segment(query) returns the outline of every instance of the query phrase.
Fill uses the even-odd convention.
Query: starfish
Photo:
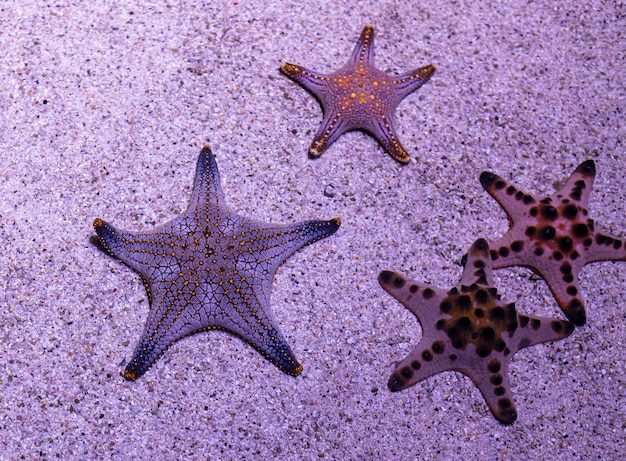
[[[373,27],[368,25],[364,28],[347,64],[336,72],[328,75],[318,73],[293,64],[285,63],[281,65],[281,71],[315,95],[320,101],[324,114],[323,122],[312,142],[309,153],[313,157],[318,157],[335,141],[344,133],[351,130],[362,129],[373,135],[384,149],[399,162],[406,163],[411,159],[395,134],[394,125],[394,114],[398,105],[406,96],[426,83],[435,71],[435,66],[429,65],[394,77],[374,67],[374,57],[373,46],[374,32]]]
[[[214,156],[209,147],[204,147],[200,153],[190,203],[185,213],[148,233],[135,233],[120,231],[98,217],[93,224],[100,241],[106,251],[139,273],[148,292],[150,308],[145,330],[124,373],[125,379],[134,380],[144,374],[172,343],[183,337],[197,332],[215,329],[226,330],[246,340],[282,371],[295,376],[301,372],[302,368],[276,325],[269,303],[272,280],[279,265],[298,249],[333,234],[341,224],[338,218],[327,221],[310,221],[289,225],[277,225],[254,221],[239,215],[226,205]]]
[[[495,418],[504,424],[511,424],[517,419],[517,413],[511,394],[508,372],[511,358],[518,350],[537,344],[567,337],[575,329],[569,321],[540,317],[531,317],[518,313],[514,303],[506,304],[502,303],[493,282],[489,245],[485,239],[478,239],[471,247],[460,285],[448,291],[409,280],[400,274],[389,271],[381,272],[379,278],[381,286],[416,315],[423,328],[423,337],[410,354],[397,366],[389,380],[388,385],[391,391],[399,391],[438,373],[449,370],[459,371],[469,376],[481,392]]]
[[[588,160],[579,165],[561,189],[550,196],[539,200],[519,190],[499,176],[490,172],[483,172],[479,179],[486,191],[494,197],[506,212],[510,223],[510,228],[506,234],[490,244],[494,269],[517,265],[529,267],[546,281],[557,302],[568,318],[578,326],[585,324],[586,316],[578,281],[579,272],[587,263],[605,260],[626,260],[626,242],[616,237],[595,231],[593,220],[588,217],[587,206],[596,172],[594,160]]]

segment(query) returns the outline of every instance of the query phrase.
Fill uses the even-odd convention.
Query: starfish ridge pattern
[[[356,129],[362,129],[372,134],[389,154],[401,163],[409,163],[410,157],[396,136],[394,128],[394,114],[398,105],[405,97],[428,81],[435,71],[435,66],[429,65],[394,77],[374,67],[374,57],[373,46],[374,32],[373,27],[368,25],[364,28],[347,64],[339,70],[329,75],[320,74],[293,64],[285,63],[281,66],[281,71],[315,95],[322,105],[324,116],[322,124],[314,138],[309,151],[311,157],[318,157],[345,132]]]
[[[588,160],[579,165],[561,189],[550,196],[539,200],[521,191],[499,176],[490,172],[483,172],[479,179],[486,191],[494,197],[506,212],[510,223],[510,230],[499,239],[491,243],[494,269],[518,265],[529,267],[545,280],[559,305],[569,319],[577,325],[586,324],[586,314],[580,294],[578,278],[580,270],[589,262],[607,260],[626,260],[626,242],[616,237],[596,231],[593,220],[588,217],[587,206],[596,172],[594,160]]]
[[[148,233],[133,233],[121,231],[99,218],[94,221],[94,227],[101,243],[110,254],[119,259],[140,274],[149,295],[150,309],[145,330],[124,373],[125,379],[134,380],[144,374],[172,343],[185,336],[197,332],[214,329],[226,330],[246,340],[281,370],[294,376],[299,374],[302,368],[278,328],[269,305],[271,285],[278,266],[299,248],[333,234],[341,224],[338,218],[327,221],[309,221],[291,225],[277,225],[255,221],[239,216],[226,205],[214,156],[209,147],[204,147],[200,153],[190,203],[185,213]]]
[[[379,280],[382,287],[416,315],[423,328],[423,337],[414,349],[397,367],[390,378],[388,385],[391,391],[400,391],[435,374],[449,370],[456,370],[468,375],[481,392],[495,418],[506,425],[516,421],[517,413],[511,394],[508,372],[511,357],[520,349],[540,343],[561,339],[570,335],[574,328],[569,321],[540,317],[531,317],[518,313],[514,303],[503,304],[494,286],[489,245],[485,239],[478,239],[471,248],[459,286],[448,291],[409,280],[400,274],[389,271],[380,272]]]

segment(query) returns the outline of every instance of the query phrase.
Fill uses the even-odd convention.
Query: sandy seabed
[[[626,236],[626,40],[626,5],[615,1],[469,1],[177,2],[54,1],[4,1],[0,7],[0,388],[0,459],[229,459],[350,460],[439,459],[616,460],[625,457],[626,262],[593,263],[583,269],[580,279],[589,322],[564,340],[522,350],[512,359],[511,384],[520,418],[510,427],[498,424],[469,378],[457,372],[441,373],[397,394],[386,389],[391,370],[419,341],[422,330],[414,315],[379,288],[378,273],[386,268],[441,287],[452,287],[461,275],[460,259],[477,237],[496,238],[507,230],[506,214],[479,184],[479,172],[491,169],[536,196],[551,195],[583,160],[594,159],[598,172],[588,209],[598,229],[622,237]],[[148,230],[182,212],[188,203],[197,156],[205,143],[213,146],[229,205],[243,215],[277,223],[341,217],[343,224],[335,235],[298,252],[278,269],[271,300],[278,324],[305,369],[299,377],[286,376],[240,339],[221,332],[202,333],[177,342],[141,379],[130,383],[120,376],[143,329],[148,310],[148,298],[139,276],[92,245],[93,219],[100,216],[124,230]],[[376,64],[394,75],[432,63],[438,69],[429,82],[402,102],[395,115],[398,135],[413,161],[400,166],[364,132],[347,133],[316,161],[306,151],[323,118],[317,100],[277,71],[285,60],[327,73],[344,65],[365,23],[375,26]],[[496,270],[499,293],[525,313],[564,318],[544,282],[525,268]]]

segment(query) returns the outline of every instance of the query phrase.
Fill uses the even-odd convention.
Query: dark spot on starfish
[[[465,311],[469,309],[471,306],[471,300],[470,296],[464,295],[458,297],[457,302],[457,306],[461,311]]]
[[[409,292],[413,294],[417,292],[419,289],[420,288],[416,285],[412,284],[409,288]]]
[[[494,359],[490,361],[487,367],[489,372],[492,373],[497,373],[500,371],[501,367],[501,362],[496,359]]]
[[[488,356],[491,352],[491,350],[487,347],[484,345],[479,345],[476,349],[476,353],[479,357],[484,358]]]
[[[482,309],[478,308],[477,307],[474,311],[474,315],[479,319],[484,317],[484,311]]]
[[[529,205],[529,204],[534,202],[534,198],[533,197],[529,195],[525,195],[522,200],[525,205]]]
[[[440,303],[440,308],[441,312],[445,313],[449,313],[451,311],[452,307],[451,303],[447,300],[445,300]]]
[[[406,281],[404,278],[397,276],[393,278],[392,283],[395,288],[401,288],[405,285]]]
[[[490,377],[490,381],[492,385],[496,386],[500,386],[502,384],[503,380],[503,379],[502,375],[498,374],[495,374]]]
[[[575,260],[579,257],[579,253],[575,250],[571,252],[570,257],[571,260]]]
[[[538,213],[538,209],[535,205],[535,207],[531,207],[529,211],[530,216],[535,217],[536,217]]]
[[[567,316],[575,325],[579,326],[583,325],[586,321],[586,316],[582,302],[578,299],[574,298],[567,305],[564,310]]]
[[[500,247],[498,251],[501,256],[504,257],[508,256],[509,254],[509,249],[506,247]]]
[[[575,171],[580,173],[588,177],[595,176],[596,172],[595,165],[594,161],[590,159],[586,161],[579,165]]]
[[[559,240],[559,246],[562,251],[566,253],[570,251],[573,243],[570,237],[564,237]]]
[[[419,361],[415,360],[414,359],[411,363],[411,367],[415,370],[417,371],[418,370],[421,368],[421,363]]]
[[[539,256],[543,255],[544,251],[544,248],[542,247],[538,247],[534,250],[534,254],[537,256]]]
[[[490,255],[492,260],[494,260],[494,261],[498,259],[498,255],[496,251],[492,249],[491,251],[490,249]]]
[[[593,243],[591,238],[590,238],[583,240],[583,245],[586,247],[588,247],[592,245],[592,243]]]
[[[444,342],[440,340],[438,340],[434,342],[433,343],[431,346],[433,353],[437,354],[441,354],[444,352],[445,348]]]
[[[531,327],[533,330],[537,330],[541,325],[541,321],[538,319],[533,318],[530,323]]]
[[[563,258],[563,254],[561,252],[557,251],[556,250],[553,254],[553,258],[558,261],[562,260]]]
[[[495,332],[493,328],[489,327],[485,327],[482,331],[482,339],[486,341],[490,341],[494,339],[495,337]]]
[[[430,288],[426,288],[423,292],[423,295],[424,299],[431,299],[434,295],[435,297],[435,292],[431,289]]]
[[[511,245],[511,250],[517,253],[518,253],[521,251],[522,251],[524,244],[522,241],[518,240],[516,241],[514,241]]]
[[[486,171],[485,171],[481,173],[480,177],[480,181],[482,185],[486,188],[488,188],[493,184],[495,183],[498,178],[498,176],[490,172]],[[505,187],[504,186],[504,182],[502,187],[499,188]]]
[[[566,292],[571,296],[576,296],[578,292],[577,288],[575,286],[571,285],[567,287]]]
[[[518,318],[519,325],[523,328],[525,328],[528,323],[530,319],[529,317],[524,315],[520,315]]]
[[[512,186],[508,186],[506,190],[506,192],[508,195],[512,195],[516,192],[516,188]]]
[[[525,235],[532,238],[535,234],[536,232],[536,228],[533,226],[528,226],[525,231]]]
[[[573,274],[567,274],[562,277],[563,281],[567,283],[571,283],[574,279],[574,278]]]
[[[490,310],[490,317],[492,321],[499,322],[503,320],[504,320],[505,314],[504,309],[501,308],[503,307],[497,306]]]
[[[494,394],[497,396],[501,396],[505,394],[505,390],[503,387],[499,386],[495,388],[494,389]]]
[[[524,197],[524,193],[520,191],[518,191],[515,195],[516,200],[521,201],[522,201]]]
[[[556,232],[554,227],[549,226],[540,230],[540,231],[539,235],[542,240],[549,240],[555,237]]]
[[[451,361],[455,361],[458,358],[456,354],[451,354],[450,356],[449,354],[449,358]]]
[[[561,273],[566,274],[571,274],[572,270],[572,267],[570,263],[568,262],[564,262],[560,267],[560,269]]]
[[[483,260],[476,260],[474,263],[474,267],[479,268],[484,268],[485,266],[485,264]]]
[[[405,382],[405,381],[399,374],[395,373],[390,377],[390,378],[388,382],[388,388],[393,392],[397,392],[402,390],[406,387]]]
[[[402,378],[408,379],[412,378],[413,374],[414,374],[413,370],[409,367],[403,367],[400,373],[404,377]]]
[[[444,329],[446,325],[446,321],[442,319],[441,319],[437,321],[435,326],[437,330],[442,330]]]
[[[613,246],[616,250],[621,248],[623,243],[621,240],[617,240],[617,239],[613,242]]]
[[[570,220],[571,220],[575,219],[578,213],[578,207],[574,205],[570,204],[571,205],[568,205],[564,208],[563,213],[564,217]]]
[[[580,238],[585,237],[589,234],[588,233],[589,230],[587,225],[580,223],[578,223],[573,226],[572,231],[572,232],[574,236]]]
[[[543,217],[549,220],[554,220],[558,217],[558,213],[556,208],[553,206],[550,205],[542,207],[542,208],[541,212]]]
[[[433,356],[431,352],[428,350],[424,350],[421,355],[424,361],[429,362],[433,360]]]
[[[391,281],[393,274],[391,271],[382,271],[379,275],[379,280],[382,284],[387,285],[389,285]]]
[[[476,292],[475,298],[477,302],[481,304],[484,304],[490,299],[489,295],[486,290],[482,289],[481,289]]]

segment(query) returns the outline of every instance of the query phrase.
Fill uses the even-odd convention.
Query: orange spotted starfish
[[[495,418],[506,425],[516,421],[517,413],[511,394],[508,372],[510,359],[518,350],[537,344],[564,338],[570,335],[575,327],[569,321],[540,317],[531,317],[518,313],[514,303],[503,304],[494,286],[489,245],[485,239],[479,239],[471,247],[460,284],[448,291],[409,280],[399,273],[384,271],[380,273],[379,282],[384,289],[416,315],[423,328],[423,337],[414,349],[397,367],[387,383],[391,391],[400,391],[431,376],[447,370],[456,370],[468,375],[481,392]]]
[[[226,330],[246,340],[281,370],[294,376],[299,374],[302,368],[277,326],[269,304],[272,281],[277,267],[299,248],[333,234],[341,224],[338,218],[327,221],[308,221],[296,224],[278,225],[254,221],[241,216],[227,206],[221,186],[216,162],[210,148],[204,147],[199,157],[190,203],[185,213],[169,222],[145,233],[122,232],[98,217],[94,222],[94,227],[102,244],[109,254],[119,259],[140,274],[148,292],[150,308],[145,330],[124,373],[125,379],[134,380],[144,374],[172,343],[183,337],[197,332],[215,329]]]
[[[373,135],[384,149],[395,159],[403,163],[409,162],[410,157],[396,136],[394,128],[394,114],[398,105],[405,97],[428,81],[435,71],[435,67],[431,65],[394,77],[374,67],[374,57],[373,46],[374,32],[373,27],[368,25],[364,28],[347,64],[336,72],[328,75],[320,74],[293,64],[285,63],[281,66],[282,72],[314,94],[320,101],[324,114],[323,122],[312,142],[309,153],[313,157],[318,157],[335,141],[344,133],[351,130],[362,129]]]
[[[561,308],[569,319],[577,325],[583,325],[586,321],[586,315],[579,287],[578,276],[581,269],[590,262],[606,260],[626,260],[626,242],[616,237],[599,232],[595,228],[593,220],[588,217],[587,206],[596,172],[594,160],[588,160],[579,165],[561,189],[550,196],[539,200],[519,190],[504,179],[490,172],[483,172],[480,177],[481,184],[500,204],[506,212],[510,223],[510,230],[499,239],[490,243],[494,269],[517,265],[529,267],[545,280]]]

